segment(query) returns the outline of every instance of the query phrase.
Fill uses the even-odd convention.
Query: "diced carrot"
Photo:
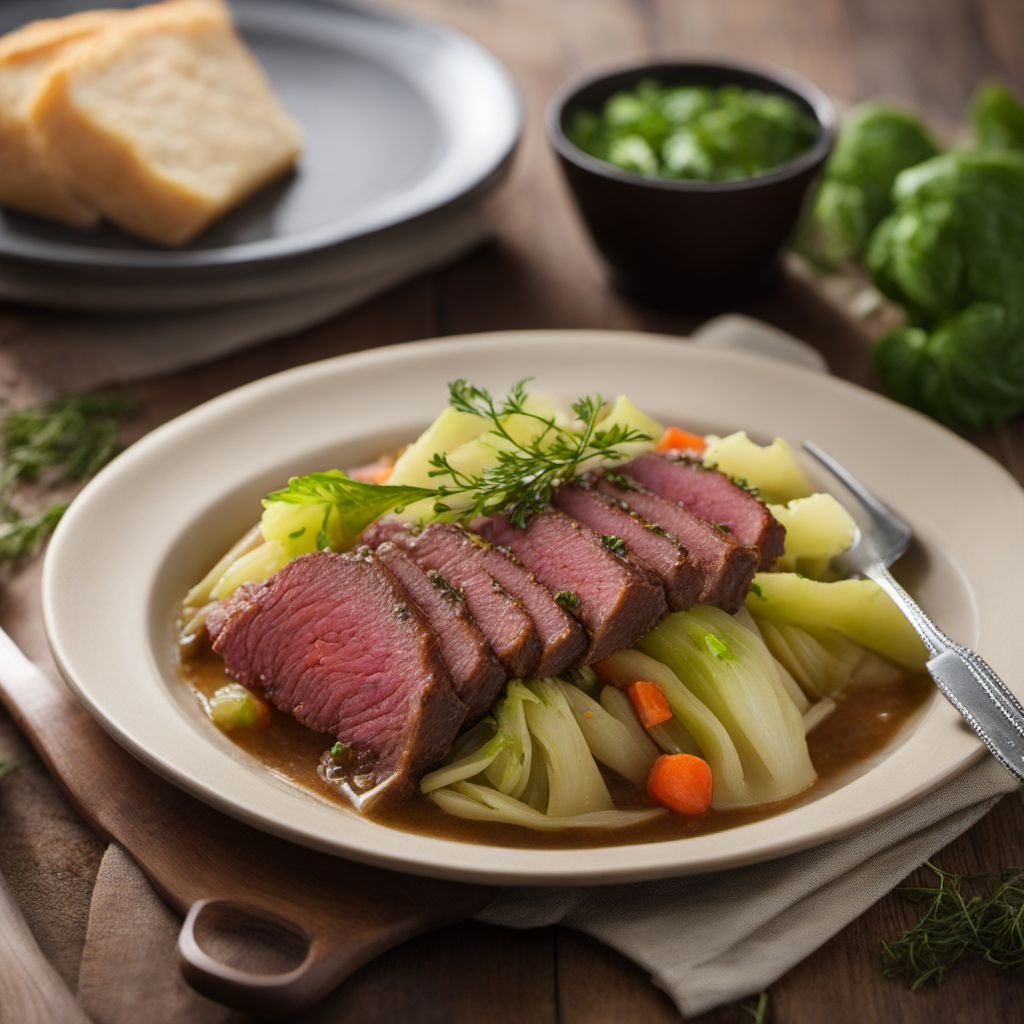
[[[703,436],[675,427],[671,426],[666,428],[656,447],[656,451],[687,451],[699,454],[705,450],[706,442]]]
[[[688,815],[699,815],[707,811],[711,804],[713,785],[713,779],[710,765],[701,758],[687,754],[671,754],[658,757],[651,769],[646,789],[652,799],[678,813]]]
[[[637,681],[628,687],[627,693],[637,716],[644,728],[649,729],[666,721],[672,717],[672,712],[665,694],[656,683],[648,681]]]
[[[394,457],[390,455],[383,455],[372,463],[354,468],[348,471],[348,475],[353,479],[368,483],[381,484],[386,483],[392,473],[395,461]]]

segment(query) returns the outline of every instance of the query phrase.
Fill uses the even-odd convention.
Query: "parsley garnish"
[[[620,537],[613,535],[602,535],[601,540],[604,547],[613,553],[620,556],[624,556],[626,548],[624,540]]]
[[[720,660],[727,661],[734,660],[735,655],[731,650],[726,642],[719,636],[712,632],[704,633],[704,641],[707,648],[711,654]]]
[[[555,594],[554,598],[555,602],[562,606],[563,608],[572,609],[579,607],[581,600],[578,594],[573,591],[568,590],[564,590]]]
[[[430,570],[427,575],[435,587],[446,597],[452,600],[460,601],[464,600],[464,587],[455,588],[440,572],[434,570]]]
[[[624,474],[618,472],[613,470],[609,470],[604,473],[604,479],[618,489],[628,491],[639,491],[641,486]]]
[[[347,758],[350,752],[350,747],[340,741],[334,743],[329,752],[332,759],[336,762],[341,761]]]
[[[929,983],[939,984],[944,980],[946,971],[961,960],[972,957],[983,959],[1003,970],[1017,972],[1024,970],[1024,867],[1014,867],[997,874],[958,875],[946,872],[930,863],[925,864],[935,876],[934,884],[903,888],[898,891],[909,901],[926,904],[926,909],[918,922],[895,940],[882,943],[882,968],[887,977],[901,977],[913,990]]]

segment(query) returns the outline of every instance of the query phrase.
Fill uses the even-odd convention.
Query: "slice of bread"
[[[30,115],[51,160],[74,184],[75,192],[128,232],[168,246],[182,245],[265,183],[293,167],[301,148],[300,131],[276,98],[263,71],[233,30],[226,7],[210,0],[171,0],[136,10],[109,31],[86,40],[55,63],[33,97]]]
[[[88,11],[62,18],[34,22],[0,38],[0,203],[33,214],[77,226],[90,226],[98,221],[98,213],[94,208],[76,198],[68,184],[48,160],[29,118],[29,109],[36,88],[59,57],[81,41],[112,26],[123,16],[120,11]]]

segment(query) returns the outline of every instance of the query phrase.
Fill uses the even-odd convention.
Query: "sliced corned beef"
[[[228,602],[213,645],[231,675],[310,728],[332,735],[351,748],[352,770],[368,781],[367,804],[411,794],[418,776],[444,759],[466,714],[466,707],[454,692],[435,637],[421,613],[389,570],[374,557],[319,552],[299,557],[255,587],[244,589]]]
[[[647,454],[634,459],[619,470],[668,500],[683,504],[691,511],[700,517],[728,528],[738,543],[757,547],[760,553],[760,569],[768,568],[784,550],[785,529],[771,514],[764,504],[725,475],[691,460],[680,460],[657,454]]]
[[[467,611],[463,595],[453,588],[436,572],[423,570],[394,543],[386,542],[376,549],[376,555],[398,580],[423,613],[429,626],[434,630],[457,693],[467,706],[469,721],[475,720],[488,712],[500,695],[506,679],[505,674],[480,630]]]
[[[604,539],[592,530],[557,510],[547,510],[533,516],[525,528],[514,527],[503,515],[484,521],[480,528],[489,540],[508,547],[552,594],[561,595],[588,632],[590,644],[583,661],[589,664],[631,644],[653,626],[667,611],[664,590],[650,571],[633,560],[622,543],[611,537]]]
[[[759,552],[755,548],[739,545],[733,538],[681,506],[650,491],[638,482],[613,472],[595,480],[596,489],[610,498],[624,502],[644,519],[658,525],[667,530],[683,544],[702,578],[701,601],[734,613],[742,605],[759,562]]]
[[[533,675],[541,660],[542,646],[533,620],[520,599],[508,592],[489,570],[485,553],[488,548],[462,528],[448,523],[434,522],[418,533],[388,524],[378,524],[363,535],[368,545],[390,540],[406,551],[421,568],[439,573],[454,589],[462,591],[469,611],[509,677],[518,678]]]
[[[624,541],[627,551],[655,572],[661,580],[670,610],[684,610],[694,606],[702,590],[702,577],[679,540],[665,528],[645,520],[623,503],[598,492],[587,480],[579,483],[561,487],[555,494],[554,504],[564,512],[599,534],[618,536]]]

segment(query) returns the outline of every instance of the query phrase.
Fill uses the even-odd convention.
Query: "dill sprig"
[[[925,865],[935,876],[935,884],[901,888],[898,892],[911,902],[927,904],[917,923],[896,939],[882,944],[882,965],[885,976],[902,978],[913,991],[929,983],[941,984],[948,969],[965,958],[979,958],[1003,970],[1017,973],[1024,969],[1024,868],[1015,867],[996,874],[955,874],[946,872],[929,862]]]
[[[91,477],[116,454],[119,419],[133,407],[124,399],[95,396],[75,396],[42,406],[8,411],[0,425],[0,564],[14,563],[34,554],[56,526],[68,506],[66,501],[56,501],[41,509],[24,510],[18,494],[26,484],[52,488]]]
[[[604,430],[597,425],[605,402],[599,394],[581,397],[571,406],[579,425],[561,426],[554,416],[544,416],[528,408],[525,378],[514,385],[502,401],[496,401],[489,391],[462,379],[449,383],[449,404],[456,410],[488,420],[490,432],[499,440],[495,463],[476,474],[462,472],[451,465],[445,452],[432,455],[430,477],[440,479],[434,512],[442,514],[454,511],[448,499],[468,496],[469,506],[456,511],[460,520],[504,511],[513,525],[523,527],[532,515],[547,507],[557,486],[579,474],[584,465],[596,459],[615,461],[629,456],[620,447],[634,442],[651,440],[647,433],[617,423]],[[519,440],[508,428],[507,421],[514,416],[535,420],[539,429],[527,440]]]

